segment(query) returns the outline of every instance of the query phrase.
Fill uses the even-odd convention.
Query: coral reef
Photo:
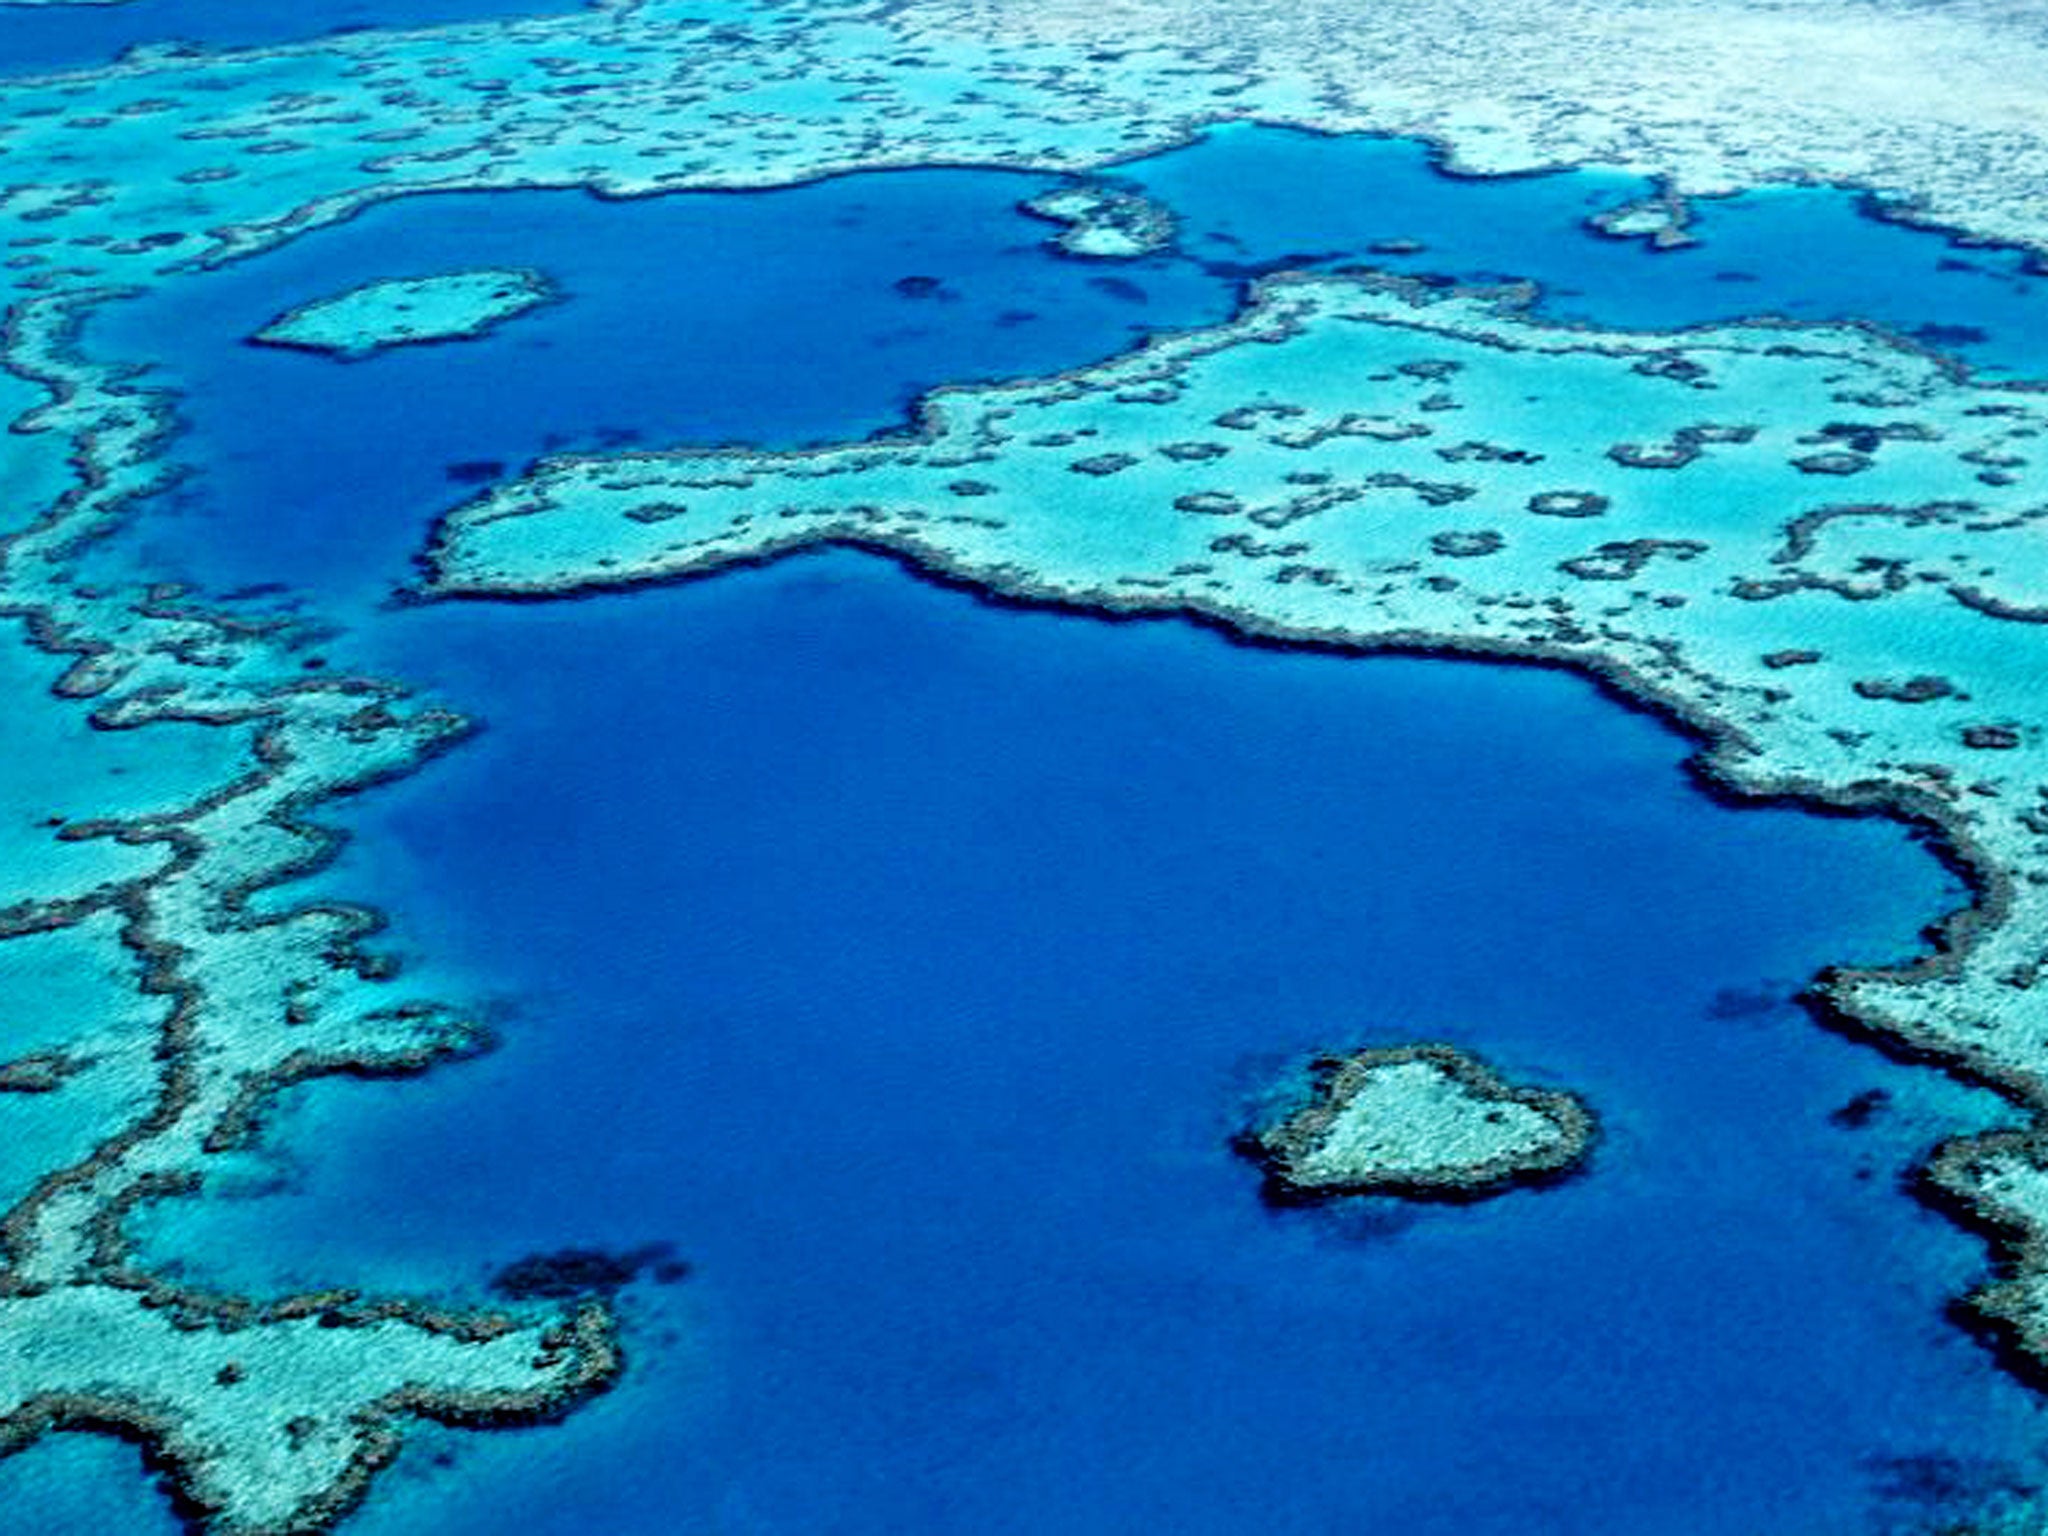
[[[147,794],[8,826],[37,878],[0,896],[6,949],[60,944],[136,999],[134,1016],[49,1019],[4,1060],[6,1099],[76,1103],[91,1144],[42,1147],[0,1229],[0,1452],[69,1424],[147,1441],[197,1517],[232,1535],[323,1529],[362,1494],[412,1415],[491,1423],[553,1414],[609,1381],[621,1358],[601,1300],[542,1316],[319,1293],[264,1301],[199,1294],[141,1271],[122,1232],[138,1203],[193,1194],[280,1088],[324,1074],[410,1073],[481,1045],[480,1032],[365,947],[380,919],[357,906],[254,900],[323,864],[337,843],[308,816],[455,743],[463,722],[387,683],[321,672],[299,627],[208,613],[177,590],[106,591],[75,579],[75,557],[162,482],[166,405],[120,367],[81,356],[77,331],[95,310],[190,264],[246,258],[379,199],[451,188],[581,185],[608,195],[788,184],[845,170],[951,162],[1088,173],[1234,117],[1430,136],[1462,172],[1601,162],[1660,178],[1673,199],[1783,180],[1856,181],[1882,212],[2048,249],[2042,40],[1997,7],[1685,5],[1615,23],[1599,0],[1500,10],[1488,27],[1419,0],[1374,7],[922,0],[917,6],[688,6],[676,0],[616,0],[553,18],[346,36],[224,55],[150,48],[103,69],[0,89],[0,301],[5,301],[0,612],[64,669],[48,705],[155,744],[207,738]],[[922,438],[797,455],[628,455],[554,462],[485,496],[441,528],[430,588],[441,595],[527,597],[699,573],[827,541],[882,547],[997,593],[1113,611],[1183,612],[1283,640],[1530,657],[1594,670],[1701,732],[1718,783],[1920,817],[1975,875],[1981,896],[1921,967],[1825,978],[1816,994],[1844,1023],[2044,1102],[2048,775],[2038,715],[2039,503],[2029,492],[2038,398],[1979,388],[1910,348],[1848,329],[1745,328],[1641,338],[1537,329],[1491,301],[1337,281],[1270,284],[1241,321],[1059,380],[934,398]],[[1927,1174],[1934,1191],[2007,1237],[2011,1271],[1976,1306],[2021,1363],[2048,1358],[2048,1146],[2032,1131],[1947,1148]],[[1676,227],[1639,210],[1608,221],[1617,235]]]
[[[484,335],[503,323],[557,297],[553,286],[543,274],[525,269],[482,269],[376,281],[296,307],[267,324],[251,338],[254,342],[330,354],[344,360],[362,359],[395,346],[470,339]]]
[[[1266,1169],[1268,1198],[1283,1204],[1341,1194],[1390,1194],[1408,1198],[1465,1201],[1554,1180],[1582,1166],[1595,1138],[1598,1123],[1583,1102],[1570,1093],[1512,1086],[1481,1060],[1448,1045],[1422,1044],[1367,1048],[1321,1058],[1314,1064],[1313,1098],[1285,1118],[1241,1136],[1238,1148]]]
[[[1020,207],[1026,212],[1063,226],[1053,240],[1058,249],[1073,256],[1102,260],[1132,259],[1166,249],[1175,238],[1175,222],[1170,211],[1141,195],[1101,182],[1083,182],[1055,189],[1024,202]]]
[[[260,1300],[201,1291],[151,1274],[134,1258],[124,1225],[141,1203],[197,1194],[218,1158],[259,1133],[263,1109],[282,1088],[324,1075],[391,1076],[416,1072],[486,1043],[480,1028],[438,1002],[406,993],[390,960],[364,947],[383,922],[373,910],[328,902],[258,906],[258,894],[323,866],[340,839],[306,818],[319,804],[406,771],[461,738],[464,722],[443,710],[413,706],[397,685],[306,670],[308,636],[286,624],[215,616],[185,604],[175,588],[114,595],[74,581],[69,557],[161,476],[159,404],[76,355],[76,307],[49,299],[15,309],[4,341],[13,369],[47,386],[51,403],[14,425],[66,453],[80,470],[74,489],[6,542],[1,614],[23,621],[39,650],[69,660],[55,693],[91,705],[94,728],[107,734],[198,727],[216,740],[215,781],[188,799],[61,826],[64,839],[144,851],[149,857],[92,885],[0,906],[0,936],[21,945],[67,936],[147,1000],[146,1053],[90,1016],[53,1020],[41,1051],[8,1064],[8,1084],[65,1099],[78,1075],[55,1066],[113,1057],[131,1081],[126,1109],[88,1149],[44,1146],[45,1165],[0,1222],[0,1455],[61,1427],[99,1428],[140,1441],[174,1474],[182,1506],[223,1536],[322,1530],[361,1498],[411,1417],[486,1425],[547,1419],[609,1383],[621,1365],[613,1318],[600,1302],[540,1316],[401,1299],[369,1300],[346,1288]],[[188,787],[190,775],[174,753],[158,787]]]
[[[430,596],[527,599],[692,576],[829,542],[879,549],[1003,596],[1109,612],[1186,614],[1278,642],[1520,658],[1582,668],[1700,735],[1700,768],[1722,791],[1892,812],[1925,826],[1976,886],[1975,905],[1942,925],[1936,954],[1896,970],[1830,973],[1811,996],[1840,1025],[1996,1086],[2036,1110],[2048,1103],[2048,809],[2038,551],[2044,512],[2028,450],[2048,421],[2048,397],[2024,387],[1983,385],[1911,344],[1862,327],[1757,322],[1646,336],[1534,323],[1503,293],[1456,293],[1377,276],[1272,279],[1230,325],[1159,339],[1122,358],[1046,381],[941,391],[926,402],[919,436],[790,453],[648,452],[551,459],[446,517],[427,556]],[[2048,1358],[2048,1148],[2033,1131],[1945,1150],[1928,1175],[1978,1225],[2007,1234],[2007,1270],[1975,1303],[2031,1358]],[[1847,430],[1874,448],[1860,501],[1843,503],[1796,464],[1803,444]],[[1508,450],[1444,465],[1432,400],[1466,433]],[[1227,457],[1195,456],[1181,447],[1218,428],[1232,439]],[[1132,461],[1108,477],[1073,473],[1076,459]],[[1449,501],[1493,529],[1444,526]],[[1989,454],[2010,478],[1990,485],[1977,471]],[[658,525],[631,516],[650,502],[669,509]]]

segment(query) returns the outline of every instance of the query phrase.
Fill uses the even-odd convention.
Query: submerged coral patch
[[[1240,1148],[1266,1168],[1269,1194],[1282,1202],[1338,1194],[1389,1194],[1422,1199],[1473,1199],[1556,1178],[1581,1166],[1593,1143],[1598,1122],[1582,1100],[1568,1092],[1513,1086],[1477,1057],[1443,1044],[1366,1048],[1316,1061],[1312,1099],[1284,1119],[1241,1137]]]
[[[570,1248],[527,1256],[504,1267],[491,1278],[491,1289],[511,1300],[527,1301],[539,1299],[568,1300],[593,1295],[612,1295],[645,1274],[660,1283],[673,1283],[688,1276],[690,1265],[677,1257],[671,1244],[657,1242],[621,1252],[589,1247]]]
[[[296,307],[271,322],[250,339],[258,343],[330,354],[344,360],[358,360],[396,346],[472,339],[558,296],[554,286],[542,273],[525,269],[481,269],[416,277],[383,279]]]
[[[1142,194],[1101,182],[1083,182],[1057,188],[1020,204],[1026,212],[1063,226],[1054,237],[1055,248],[1070,255],[1101,260],[1131,259],[1161,251],[1172,244],[1176,232],[1172,212]]]

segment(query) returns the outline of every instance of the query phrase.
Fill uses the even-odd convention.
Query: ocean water
[[[1870,218],[1859,195],[1833,188],[1774,188],[1695,202],[1697,245],[1658,252],[1642,241],[1589,237],[1584,218],[1648,193],[1644,181],[1597,170],[1502,178],[1448,178],[1435,169],[1434,151],[1411,139],[1328,136],[1290,129],[1236,123],[1216,128],[1192,149],[1123,166],[1121,176],[1181,212],[1185,247],[1196,258],[1223,266],[1372,264],[1406,272],[1534,281],[1542,286],[1541,313],[1624,328],[1669,329],[1763,314],[1804,320],[1862,318],[1936,344],[1990,376],[2048,377],[2048,272],[2023,252],[1954,243],[1939,234]],[[1411,255],[1370,251],[1372,242],[1417,239],[1426,249]]]
[[[272,45],[313,39],[323,35],[376,28],[400,28],[516,16],[567,13],[584,0],[295,0],[289,5],[256,5],[247,0],[125,0],[114,4],[0,4],[0,76],[27,76],[100,67],[140,44],[176,43],[213,50]]]
[[[17,1456],[0,1460],[0,1510],[5,1510],[10,1529],[81,1536],[174,1536],[182,1529],[164,1492],[135,1447],[100,1436],[77,1433],[50,1436]]]
[[[488,711],[477,743],[347,812],[362,836],[319,888],[391,901],[401,949],[447,985],[486,985],[510,1001],[498,1054],[409,1085],[326,1086],[300,1094],[241,1176],[255,1195],[158,1208],[140,1224],[150,1253],[195,1275],[257,1290],[323,1278],[478,1296],[490,1272],[532,1250],[672,1241],[694,1274],[627,1296],[633,1374],[612,1398],[544,1433],[428,1437],[354,1528],[380,1536],[436,1532],[971,1531],[1859,1532],[1946,1514],[2048,1473],[2043,1406],[1941,1315],[1982,1266],[1980,1245],[1908,1199],[1897,1181],[1940,1133],[1993,1122],[1994,1101],[1826,1034],[1786,999],[1822,962],[1895,956],[1960,892],[1892,825],[1717,807],[1682,777],[1679,739],[1558,672],[1249,650],[1188,626],[1007,611],[918,581],[878,558],[840,552],[666,590],[552,606],[416,609],[380,627],[377,659]],[[1323,1212],[1268,1212],[1227,1138],[1290,1063],[1321,1046],[1449,1038],[1529,1080],[1574,1086],[1604,1115],[1605,1139],[1582,1182],[1465,1209],[1354,1201]],[[1893,1103],[1860,1131],[1829,1116],[1871,1088]],[[1957,1490],[1924,1512],[1912,1490]]]
[[[497,1266],[570,1243],[674,1242],[693,1275],[625,1294],[633,1369],[617,1393],[544,1432],[420,1435],[351,1529],[369,1533],[1137,1529],[1836,1533],[1935,1529],[2048,1485],[2042,1406],[1941,1315],[1983,1270],[1982,1245],[1915,1205],[1898,1181],[1940,1136],[1997,1121],[1995,1101],[1826,1034],[1788,1000],[1820,964],[1897,955],[1961,893],[1894,826],[1716,806],[1683,780],[1677,737],[1555,672],[1249,650],[1179,623],[1116,623],[996,608],[843,552],[663,590],[547,606],[376,608],[439,505],[555,446],[730,440],[788,444],[897,428],[915,391],[943,379],[1047,372],[1228,311],[1249,268],[1414,235],[1441,272],[1542,277],[1549,301],[1634,325],[1668,279],[1689,303],[1747,288],[1577,228],[1627,191],[1614,177],[1455,182],[1408,149],[1257,130],[1177,151],[1240,201],[1186,192],[1188,252],[1115,267],[1062,260],[1011,206],[1046,179],[961,171],[848,178],[788,192],[609,203],[559,192],[413,199],[107,313],[88,340],[184,392],[186,486],[145,511],[120,559],[349,621],[336,657],[408,677],[488,723],[477,742],[346,809],[359,838],[317,889],[387,904],[414,968],[498,1017],[502,1050],[417,1082],[306,1089],[212,1200],[152,1208],[136,1225],[159,1260],[238,1287],[343,1281],[477,1299]],[[1587,1178],[1457,1211],[1352,1201],[1323,1212],[1269,1213],[1226,1140],[1289,1063],[1321,1046],[1444,1037],[1593,1101],[1608,1131]],[[344,364],[241,344],[277,311],[374,276],[512,260],[556,271],[570,297],[481,341]],[[2008,284],[1933,259],[1929,308],[1951,322]],[[1819,193],[1756,225],[1785,250],[1848,199]],[[1327,153],[1332,175],[1256,182],[1233,155]],[[107,1513],[32,1518],[31,1536],[126,1528]],[[1829,1116],[1873,1088],[1890,1106],[1858,1130]],[[1843,229],[1945,253],[1945,241],[1857,220]],[[1360,225],[1361,188],[1401,220]]]

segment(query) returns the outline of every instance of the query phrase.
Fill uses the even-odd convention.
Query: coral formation
[[[469,339],[482,336],[507,321],[556,297],[554,287],[543,274],[525,269],[483,269],[377,281],[295,307],[263,327],[251,339],[259,343],[326,353],[344,360],[362,359],[394,346]]]
[[[1053,240],[1058,249],[1070,255],[1101,260],[1131,259],[1164,250],[1174,240],[1175,226],[1171,212],[1142,195],[1099,182],[1083,182],[1061,187],[1023,202],[1022,210],[1063,226]]]
[[[0,1229],[0,1451],[69,1424],[148,1441],[196,1511],[225,1534],[321,1529],[361,1494],[412,1415],[485,1423],[552,1414],[606,1383],[620,1362],[601,1301],[540,1317],[317,1293],[265,1301],[200,1294],[141,1271],[122,1232],[138,1203],[192,1194],[283,1086],[320,1075],[408,1073],[479,1045],[480,1032],[365,947],[380,920],[361,907],[254,900],[328,860],[337,841],[307,816],[454,743],[463,723],[386,683],[321,672],[298,626],[208,613],[175,589],[105,590],[76,579],[76,557],[162,482],[166,403],[77,345],[89,314],[190,264],[245,258],[380,199],[440,189],[580,185],[608,194],[781,185],[857,168],[969,162],[1087,173],[1238,117],[1430,136],[1466,172],[1602,161],[1662,179],[1672,199],[1786,179],[1860,182],[1887,212],[2048,249],[2040,40],[1996,7],[1684,5],[1614,27],[1612,6],[1576,0],[1469,28],[1421,0],[1374,7],[922,0],[917,6],[719,6],[616,0],[554,18],[335,37],[220,56],[169,48],[0,90],[0,226],[6,231],[0,611],[64,669],[47,706],[165,745],[157,793],[8,823],[36,879],[0,898],[0,936],[119,978],[135,1009],[43,1023],[2,1068],[8,1101],[79,1101],[92,1143],[40,1148]],[[1844,1022],[2044,1101],[2048,782],[2037,706],[2040,506],[2029,492],[2038,398],[1976,387],[1913,349],[1847,329],[1731,328],[1657,339],[1545,330],[1474,298],[1329,280],[1270,284],[1244,319],[1061,380],[935,398],[921,438],[797,455],[628,455],[554,462],[485,496],[440,530],[431,588],[442,595],[534,596],[692,574],[825,541],[884,547],[997,592],[1112,611],[1181,611],[1286,640],[1541,658],[1591,669],[1700,730],[1728,788],[1902,811],[1937,829],[1981,889],[1934,961],[1903,972],[1831,975],[1817,993]],[[2048,1358],[2048,1150],[2032,1131],[1948,1148],[1928,1173],[1934,1189],[2009,1236],[2012,1270],[1978,1305],[2024,1361]],[[1610,233],[1660,232],[1642,211],[1609,219]],[[1559,403],[1599,398],[1588,423]]]
[[[1566,1092],[1512,1086],[1476,1057],[1445,1044],[1365,1048],[1316,1061],[1312,1099],[1284,1118],[1243,1135],[1237,1144],[1266,1169],[1268,1197],[1281,1204],[1339,1194],[1390,1194],[1416,1199],[1471,1200],[1555,1179],[1582,1166],[1596,1135],[1597,1121],[1581,1100]]]
[[[1842,1025],[1996,1085],[2036,1109],[2048,1101],[2048,949],[2048,755],[2039,680],[2048,664],[2035,608],[2043,511],[2027,451],[2048,420],[2040,392],[1979,383],[1912,345],[1862,327],[1757,322],[1646,336],[1533,323],[1502,294],[1455,293],[1382,277],[1276,278],[1232,324],[1160,339],[1122,358],[1046,381],[941,391],[927,401],[918,437],[793,452],[639,452],[549,460],[450,513],[427,553],[431,596],[528,599],[702,574],[822,543],[874,547],[1007,597],[1113,612],[1188,614],[1277,642],[1524,658],[1586,669],[1701,735],[1700,768],[1724,791],[1891,812],[1926,826],[1976,885],[1976,904],[1942,926],[1937,954],[1895,971],[1835,971],[1813,988],[1814,1003]],[[2029,1355],[2048,1358],[2047,1151],[2031,1132],[1945,1151],[1929,1175],[1981,1225],[2014,1234],[2008,1271],[1977,1302]],[[1843,504],[1796,465],[1800,443],[1847,426],[1876,446],[1865,499]],[[1462,433],[1519,451],[1463,459],[1444,483],[1427,398],[1442,396]],[[1131,462],[1107,478],[1072,474],[1075,448]],[[1233,437],[1226,457],[1173,452],[1214,426]],[[1444,527],[1439,508],[1451,500],[1501,528]],[[2011,483],[1987,486],[1976,473],[1987,452],[2001,456]],[[966,503],[946,488],[965,472],[985,489]],[[655,501],[671,511],[658,526],[631,516]],[[1367,432],[1326,429],[1366,418],[1392,425]],[[1533,505],[1599,517],[1525,516]]]

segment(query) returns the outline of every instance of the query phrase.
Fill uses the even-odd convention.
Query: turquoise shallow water
[[[1419,235],[1439,271],[1542,276],[1550,299],[1631,322],[1744,287],[1577,229],[1627,188],[1599,176],[1472,186],[1435,176],[1412,148],[1229,134],[1125,175],[1182,174],[1189,253],[1111,269],[1057,259],[1009,205],[1043,180],[964,172],[854,178],[793,192],[614,205],[558,194],[416,199],[106,315],[90,339],[186,390],[188,487],[148,510],[123,558],[225,591],[264,583],[357,625],[336,652],[421,682],[490,722],[479,742],[349,810],[363,838],[321,888],[391,904],[406,952],[455,991],[500,998],[507,1044],[496,1056],[407,1086],[326,1086],[300,1096],[229,1198],[153,1213],[151,1251],[200,1275],[257,1288],[339,1279],[476,1296],[496,1265],[569,1242],[675,1241],[694,1277],[627,1295],[635,1369],[619,1392],[559,1429],[423,1437],[355,1527],[364,1531],[979,1530],[1914,1531],[2044,1485],[2042,1407],[1940,1316],[1983,1267],[1980,1246],[1910,1202],[1896,1182],[1938,1136],[1995,1118],[1993,1102],[1824,1034],[1786,999],[1822,962],[1893,955],[1959,894],[1894,828],[1717,808],[1682,782],[1675,738],[1557,674],[1251,652],[1175,624],[1119,625],[997,610],[845,554],[660,592],[541,608],[375,610],[435,507],[551,446],[643,440],[798,442],[892,428],[922,384],[1065,367],[1229,309],[1245,270],[1298,254],[1339,262],[1367,239]],[[1470,1210],[1268,1214],[1225,1142],[1255,1095],[1295,1054],[1335,1042],[1440,1034],[1590,1097],[1610,1126],[1591,1177]],[[345,365],[241,346],[281,308],[390,271],[521,257],[560,274],[571,298],[484,341]],[[1277,200],[1232,157],[1272,152],[1354,166]],[[1942,316],[1965,315],[1980,278],[1934,259]],[[1828,1116],[1872,1087],[1893,1106],[1857,1132]],[[36,1535],[118,1529],[118,1514],[49,1514]],[[28,1498],[54,1462],[0,1466]],[[1805,229],[1792,202],[1760,253]]]

